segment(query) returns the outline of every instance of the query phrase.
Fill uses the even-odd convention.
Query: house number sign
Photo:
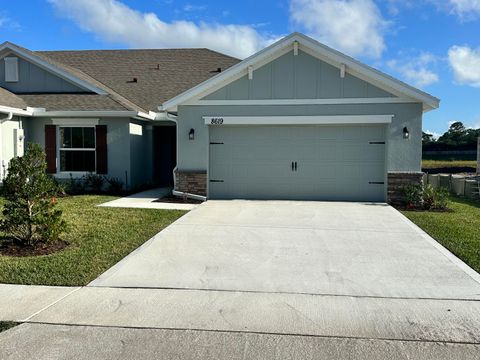
[[[224,123],[224,119],[221,117],[212,117],[211,120],[211,125],[222,125]]]

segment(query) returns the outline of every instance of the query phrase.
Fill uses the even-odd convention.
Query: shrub
[[[4,196],[6,201],[3,212],[4,216],[0,223],[0,228],[21,245],[34,245],[38,242],[47,242],[57,240],[62,232],[66,229],[66,224],[62,217],[62,211],[56,208],[56,199],[57,187],[51,177],[46,174],[46,166],[45,155],[41,148],[38,144],[29,144],[24,156],[14,158],[10,161],[7,175],[4,181]]]
[[[449,192],[447,188],[441,187],[434,187],[430,184],[426,184],[423,190],[423,198],[424,208],[428,210],[433,209],[437,209],[442,210],[447,209],[449,201]]]
[[[112,194],[121,194],[123,191],[123,182],[118,178],[113,177],[109,178],[106,178],[106,179],[108,186],[108,192]]]
[[[419,185],[407,184],[402,187],[402,191],[406,202],[406,206],[409,208],[415,208],[421,206],[423,201],[422,194],[423,196],[423,190],[421,185]]]
[[[104,176],[92,173],[88,173],[82,177],[86,188],[92,191],[97,194],[102,192],[104,185],[105,181],[105,177]]]

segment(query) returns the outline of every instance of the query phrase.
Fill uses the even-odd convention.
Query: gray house
[[[298,33],[294,33],[243,61],[205,49],[82,51],[33,52],[10,43],[0,45],[0,113],[4,114],[0,127],[2,143],[0,157],[4,177],[8,161],[14,156],[22,156],[25,142],[38,142],[45,147],[49,172],[60,178],[80,176],[90,171],[118,178],[130,188],[145,184],[173,185],[176,194],[187,193],[214,199],[283,199],[385,201],[397,195],[401,184],[421,182],[421,156],[422,114],[439,106],[438,99]]]

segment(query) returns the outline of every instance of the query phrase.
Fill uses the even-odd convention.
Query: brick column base
[[[424,173],[420,172],[388,172],[388,203],[395,205],[401,205],[405,203],[402,187],[408,184],[418,185],[423,186],[423,177]]]
[[[175,190],[188,193],[204,196],[206,196],[206,188],[207,176],[206,171],[182,171],[177,170],[175,173],[176,183]]]

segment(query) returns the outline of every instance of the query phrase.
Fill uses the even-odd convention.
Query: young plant
[[[0,229],[10,236],[15,241],[21,245],[32,246],[39,242],[47,243],[58,239],[60,235],[66,228],[66,224],[62,217],[62,211],[56,208],[56,195],[58,189],[51,177],[46,174],[46,166],[45,155],[39,144],[29,144],[24,156],[14,158],[10,161],[7,175],[3,184],[3,193],[6,201],[3,212],[3,218],[0,223]]]
[[[423,194],[423,190],[421,185],[419,185],[407,184],[402,187],[402,191],[404,196],[407,208],[416,208],[422,205],[423,200],[422,196]]]

